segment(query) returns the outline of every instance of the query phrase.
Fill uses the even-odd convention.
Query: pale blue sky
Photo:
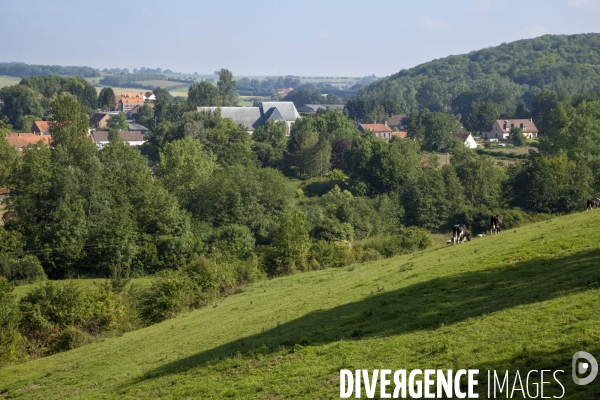
[[[111,67],[160,67],[182,72],[210,73],[222,67],[228,68],[238,75],[278,75],[280,67],[282,75],[359,76],[370,75],[385,76],[433,59],[548,33],[557,34],[600,32],[600,0],[455,0],[451,1],[351,0],[340,1],[318,0],[289,1],[195,0],[92,1],[84,0],[0,0],[0,12],[2,23],[0,42],[0,61],[20,61],[33,64],[84,65],[100,68]]]

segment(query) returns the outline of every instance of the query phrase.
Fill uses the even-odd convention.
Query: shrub
[[[194,300],[194,294],[195,286],[191,279],[182,271],[165,270],[158,273],[151,285],[147,290],[143,292],[140,301],[140,314],[143,320],[148,324],[157,323],[175,316],[185,310],[190,308]]]
[[[47,279],[46,275],[39,261],[36,256],[28,255],[21,258],[11,258],[4,255],[0,255],[0,276],[4,276],[10,281],[16,281],[26,283],[30,283]]]
[[[59,284],[51,282],[47,282],[31,290],[20,302],[19,309],[21,316],[19,330],[29,341],[29,351],[34,354],[43,355],[72,348],[85,342],[89,341],[89,334],[97,334],[118,329],[124,314],[124,310],[120,298],[108,289],[108,285],[95,287],[90,290],[82,290],[74,281],[67,284]],[[81,333],[74,333],[75,329]]]
[[[424,249],[432,245],[433,241],[428,231],[420,228],[412,227],[406,227],[400,229],[399,233],[395,235],[386,235],[374,237],[363,241],[361,245],[365,252],[369,249],[373,249],[385,257],[392,257],[399,254],[404,254]]]
[[[349,265],[355,262],[351,245],[346,242],[336,242],[332,243],[322,240],[320,240],[312,244],[310,251],[310,258],[315,269],[332,268],[337,268]]]
[[[12,293],[13,288],[5,277],[0,277],[0,366],[15,362],[25,357],[23,349],[24,341],[18,330],[19,315],[18,310],[15,304],[15,299]]]

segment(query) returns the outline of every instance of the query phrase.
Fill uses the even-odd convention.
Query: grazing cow
[[[594,198],[592,199],[588,199],[587,202],[587,210],[591,210],[594,208],[599,208],[600,206],[600,199],[598,198]]]
[[[499,233],[501,229],[502,221],[501,217],[497,214],[496,214],[491,217],[491,234],[497,234]]]
[[[453,239],[452,239],[454,244],[459,243],[463,243],[465,239],[469,241],[470,241],[470,235],[467,230],[466,226],[463,224],[457,224],[459,225],[454,225],[453,230]]]

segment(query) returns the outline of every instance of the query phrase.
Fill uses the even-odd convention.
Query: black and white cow
[[[600,199],[598,198],[594,198],[592,199],[588,199],[587,202],[587,210],[591,210],[594,208],[599,208],[600,206]]]
[[[470,241],[470,235],[467,230],[466,226],[463,224],[457,224],[459,225],[454,225],[453,230],[453,244],[459,243],[463,243],[466,240]]]
[[[502,221],[501,217],[497,214],[496,214],[491,217],[491,234],[497,234],[501,231]]]

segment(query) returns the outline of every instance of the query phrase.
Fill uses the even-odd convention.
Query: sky
[[[392,0],[306,0],[302,1],[192,0],[97,1],[81,0],[0,0],[2,23],[0,43],[0,62],[20,61],[30,64],[84,65],[96,68],[161,68],[186,73],[210,74],[221,68],[229,68],[235,75],[362,76],[371,75],[386,76],[431,60],[454,54],[460,54],[507,42],[549,34],[567,34],[600,32],[600,0],[422,0],[414,1]]]

